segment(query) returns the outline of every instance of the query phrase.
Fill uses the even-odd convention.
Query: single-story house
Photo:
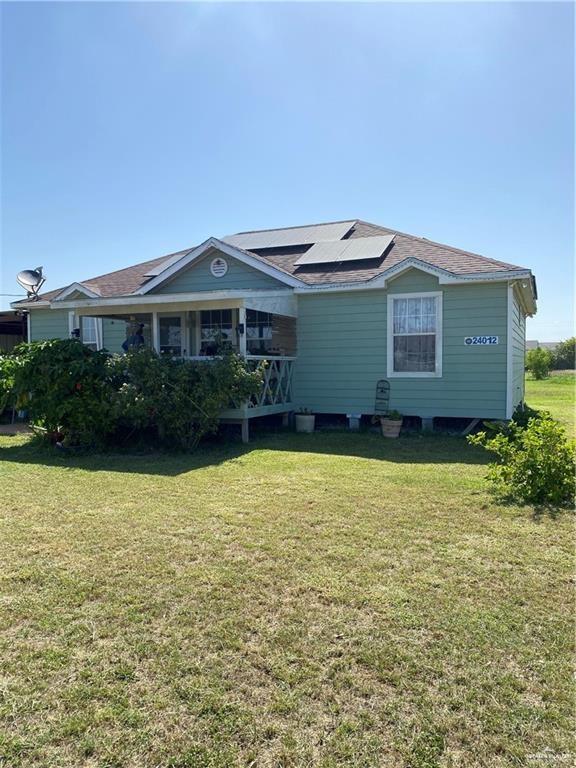
[[[221,238],[210,237],[200,245],[41,294],[38,298],[14,302],[12,307],[28,309],[29,340],[68,337],[77,328],[84,343],[119,354],[126,339],[140,327],[146,343],[162,354],[206,359],[213,353],[215,335],[226,340],[250,361],[269,360],[267,380],[258,399],[226,412],[222,418],[242,420],[272,413],[285,413],[302,408],[325,414],[374,414],[377,381],[384,379],[390,383],[390,408],[421,419],[428,428],[435,417],[508,419],[524,397],[525,318],[536,313],[536,282],[530,270],[359,220],[351,220],[279,229],[242,232]]]

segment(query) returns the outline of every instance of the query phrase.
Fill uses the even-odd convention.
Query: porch
[[[76,307],[71,311],[70,328],[77,328],[83,341],[97,348],[106,348],[114,352],[121,352],[124,342],[131,346],[145,345],[155,349],[158,353],[209,364],[216,357],[219,345],[223,345],[245,358],[249,366],[255,368],[266,360],[262,386],[259,392],[247,402],[232,403],[221,415],[222,423],[235,423],[241,425],[243,441],[248,441],[249,419],[276,414],[288,414],[294,410],[293,389],[294,368],[297,358],[296,309],[293,297],[282,290],[282,295],[263,295],[229,299],[203,298],[197,301],[162,304],[143,305],[102,307],[97,300],[75,301]]]

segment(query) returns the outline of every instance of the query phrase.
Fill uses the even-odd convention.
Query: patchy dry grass
[[[533,408],[548,410],[565,428],[569,437],[576,437],[576,411],[575,407],[576,385],[575,371],[553,371],[550,377],[539,381],[526,377],[526,401]]]
[[[214,446],[197,456],[62,457],[36,448],[24,437],[0,438],[0,553],[2,560],[0,606],[0,764],[15,768],[193,768],[341,766],[411,768],[541,765],[528,756],[549,749],[558,756],[572,752],[572,515],[535,519],[529,509],[496,507],[486,494],[483,482],[485,456],[458,438],[414,437],[386,442],[376,434],[324,433],[312,435],[267,435],[250,446]]]

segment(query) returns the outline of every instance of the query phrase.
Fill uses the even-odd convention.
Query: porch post
[[[153,310],[152,315],[152,345],[154,350],[159,354],[160,352],[159,325],[158,318],[158,312]]]
[[[243,326],[244,332],[238,336],[239,348],[239,353],[242,357],[246,357],[246,351],[247,345],[246,341],[247,337],[246,320],[246,308],[243,306],[238,309],[238,323]]]
[[[76,327],[76,316],[74,310],[68,312],[68,326],[69,336],[71,339],[73,331]],[[78,320],[81,326],[80,317]]]
[[[190,333],[189,318],[189,314],[187,311],[183,311],[181,315],[181,352],[183,356],[187,356],[191,354],[190,349],[190,341],[189,337]]]

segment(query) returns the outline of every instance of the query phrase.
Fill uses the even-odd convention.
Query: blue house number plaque
[[[464,338],[465,345],[499,345],[499,337],[491,335],[480,335],[478,336],[468,336]]]

